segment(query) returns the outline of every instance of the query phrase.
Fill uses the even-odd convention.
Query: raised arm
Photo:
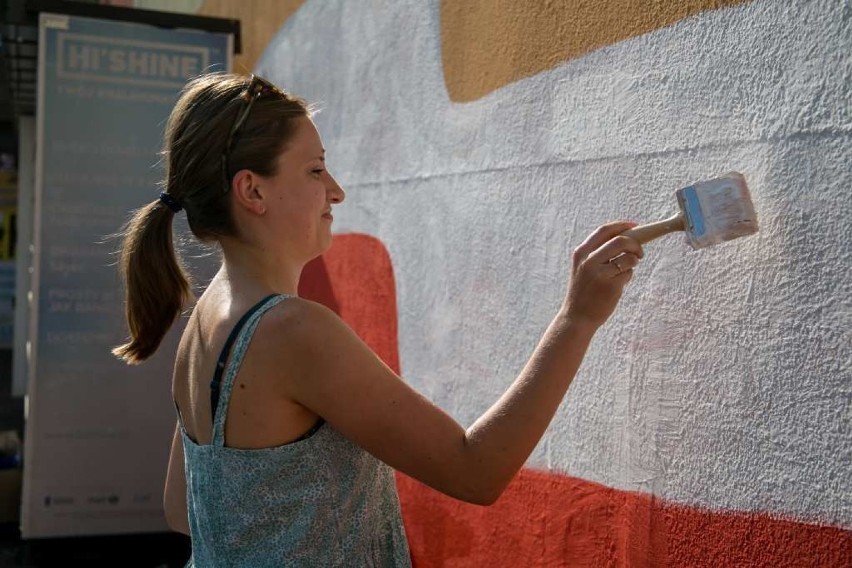
[[[254,352],[285,371],[287,395],[326,419],[330,425],[390,466],[442,492],[462,500],[480,504],[493,504],[524,463],[545,431],[579,367],[593,335],[611,314],[643,251],[633,239],[616,236],[633,225],[628,223],[613,223],[600,228],[575,250],[570,290],[523,371],[498,401],[467,430],[396,376],[334,313],[318,304],[297,300],[285,310],[275,311],[263,325],[269,326],[262,337],[286,337],[286,344],[265,338]]]

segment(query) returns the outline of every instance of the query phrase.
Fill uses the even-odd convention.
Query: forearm
[[[550,423],[581,363],[597,327],[592,324],[572,319],[564,309],[554,318],[522,372],[503,396],[467,430],[466,441],[472,465],[469,470],[477,477],[476,485],[483,488],[485,495],[496,498],[526,461]]]
[[[174,531],[189,535],[190,531],[187,510],[187,487],[184,472],[184,458],[183,447],[180,437],[179,425],[176,425],[172,443],[166,477],[163,499],[164,508],[167,525]]]

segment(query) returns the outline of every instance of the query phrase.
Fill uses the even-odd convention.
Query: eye
[[[320,176],[324,171],[324,169],[322,168],[319,168],[311,170],[311,174],[316,176]]]

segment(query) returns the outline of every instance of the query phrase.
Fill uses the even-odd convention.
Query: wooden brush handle
[[[684,230],[684,223],[682,215],[679,213],[665,220],[635,227],[626,231],[622,234],[632,238],[643,244],[672,232]]]

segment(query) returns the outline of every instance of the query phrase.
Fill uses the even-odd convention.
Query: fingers
[[[640,263],[640,258],[632,253],[626,252],[610,259],[607,263],[609,272],[611,272],[611,277],[614,278],[627,274],[628,276],[632,276],[632,270]]]
[[[605,224],[599,227],[582,243],[574,250],[574,261],[575,265],[580,263],[586,259],[591,254],[613,238],[636,225],[636,223],[630,222],[620,221]]]
[[[566,303],[567,309],[574,315],[580,318],[585,318],[600,325],[611,315],[621,297],[624,286],[632,279],[634,267],[638,265],[644,253],[640,244],[634,239],[621,234],[636,224],[627,222],[616,222],[601,226],[578,247],[574,250],[574,265]]]
[[[644,253],[640,244],[632,238],[621,235],[618,235],[611,239],[591,253],[588,257],[588,261],[593,263],[602,264],[609,263],[611,259],[618,257],[624,254],[629,254],[636,257],[637,261],[643,257]]]

